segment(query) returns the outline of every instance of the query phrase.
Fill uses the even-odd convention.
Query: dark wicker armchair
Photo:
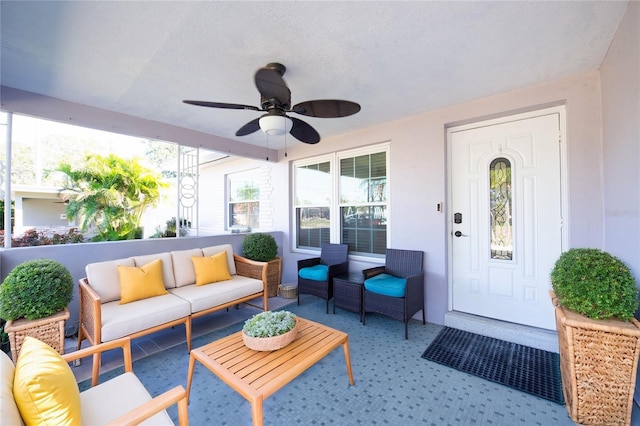
[[[348,272],[348,245],[344,244],[323,244],[321,248],[321,253],[320,257],[298,260],[298,306],[300,303],[300,294],[311,294],[322,298],[326,300],[326,313],[329,314],[329,300],[333,298],[333,279],[334,277]],[[317,269],[319,265],[326,265],[326,278],[321,280],[315,280],[300,275],[303,268],[311,268],[303,271],[303,275],[309,275],[304,273],[314,269]]]
[[[382,314],[404,322],[405,326],[405,339],[408,339],[408,321],[413,315],[422,309],[422,322],[426,324],[424,304],[424,288],[423,251],[387,249],[385,266],[370,268],[363,271],[365,278],[365,285],[363,299],[363,324],[366,324],[366,313],[370,312]],[[367,289],[367,280],[383,273],[399,278],[406,278],[403,295],[392,296]]]

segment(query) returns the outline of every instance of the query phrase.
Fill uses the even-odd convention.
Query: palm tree
[[[96,155],[88,155],[82,168],[74,169],[69,163],[61,163],[56,170],[65,174],[69,183],[59,191],[71,191],[78,195],[68,198],[67,214],[70,219],[79,218],[81,221],[80,226],[85,233],[90,227],[95,227],[99,235],[93,240],[119,240],[135,238],[139,228],[142,215],[147,208],[156,204],[160,197],[160,189],[166,186],[159,174],[141,165],[134,159],[123,159],[112,154],[107,157]]]

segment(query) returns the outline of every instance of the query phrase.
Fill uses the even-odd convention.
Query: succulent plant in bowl
[[[243,332],[250,337],[271,337],[281,335],[293,329],[296,325],[296,315],[288,311],[278,311],[274,312],[270,311],[266,311],[255,315],[246,321],[243,328]]]
[[[298,321],[296,315],[288,311],[266,311],[255,315],[244,323],[242,333],[243,341],[248,348],[259,351],[271,351],[279,349],[287,345],[296,339],[298,327],[297,328]]]

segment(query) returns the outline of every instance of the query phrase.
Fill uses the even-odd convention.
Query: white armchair
[[[29,345],[26,340],[15,365],[5,353],[0,354],[0,394],[3,402],[0,411],[0,416],[7,424],[56,423],[64,417],[75,424],[108,425],[135,425],[145,422],[155,425],[166,424],[174,424],[166,411],[168,407],[177,404],[179,425],[184,426],[188,425],[187,393],[183,386],[177,386],[155,397],[150,395],[133,371],[129,337],[120,339],[93,346],[61,356],[45,344],[35,339],[28,337],[33,340]],[[123,352],[125,373],[98,385],[99,366],[98,356],[102,351],[121,348]],[[89,356],[94,357],[94,365],[92,373],[92,387],[79,393],[73,375],[67,363]]]

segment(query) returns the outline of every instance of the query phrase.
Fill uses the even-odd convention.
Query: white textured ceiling
[[[352,117],[325,119],[297,116],[315,127],[323,138],[470,100],[597,69],[626,10],[627,1],[526,1],[510,2],[476,1],[410,2],[384,1],[312,2],[112,1],[108,2],[70,1],[31,2],[1,1],[1,85],[183,127],[257,145],[264,145],[264,135],[259,132],[246,137],[234,137],[235,130],[262,113],[253,111],[204,108],[183,104],[182,99],[192,99],[258,105],[260,100],[252,78],[256,70],[270,62],[281,62],[288,68],[284,77],[292,93],[292,104],[313,99],[338,98],[361,103],[362,111]]]

